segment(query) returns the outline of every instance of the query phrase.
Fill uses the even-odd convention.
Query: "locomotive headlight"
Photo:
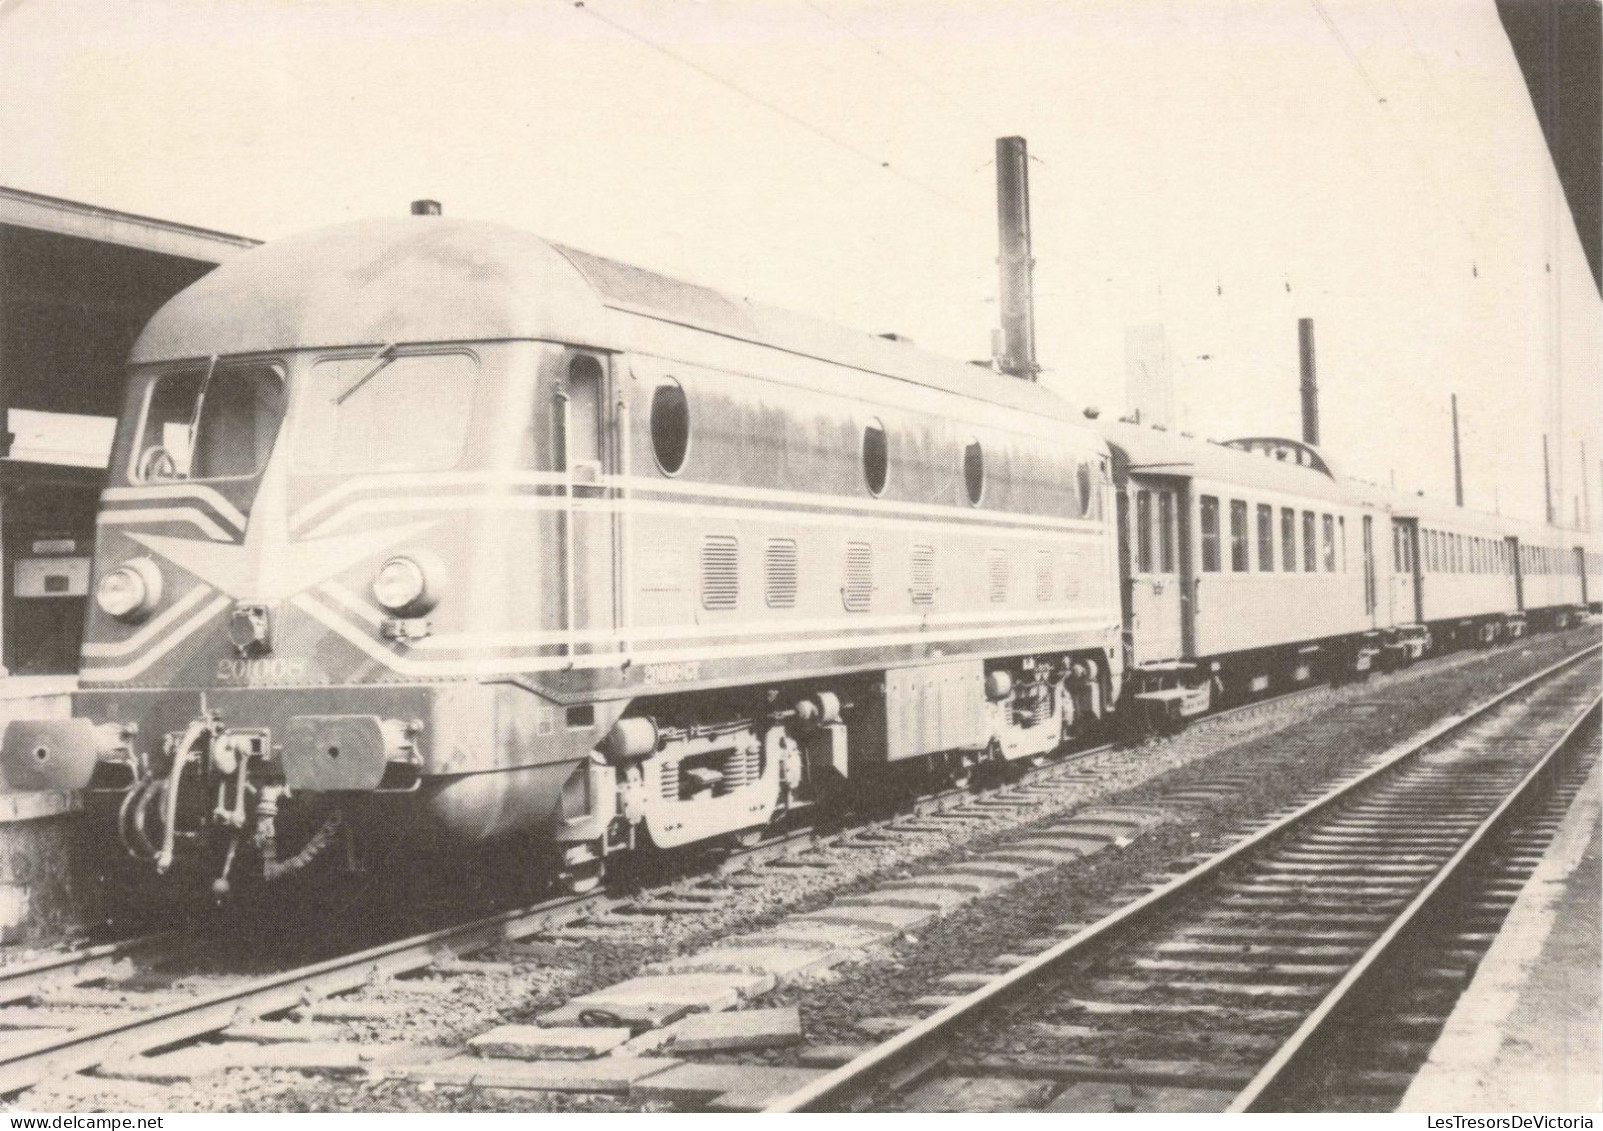
[[[96,589],[96,603],[106,614],[125,621],[134,622],[144,619],[160,601],[162,590],[161,573],[153,563],[146,558],[123,563],[106,574],[100,579]]]
[[[431,589],[429,571],[415,559],[405,556],[396,556],[385,561],[376,575],[372,588],[375,600],[387,610],[395,614],[414,616],[428,612],[436,602],[437,594]]]

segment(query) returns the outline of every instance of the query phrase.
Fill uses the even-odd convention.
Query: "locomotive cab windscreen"
[[[282,431],[289,433],[294,453],[291,470],[303,474],[367,473],[400,470],[440,470],[454,466],[464,447],[478,366],[475,356],[460,350],[407,351],[391,345],[374,354],[372,350],[273,361],[219,359],[135,376],[137,421],[128,476],[133,484],[163,484],[178,481],[248,479],[262,473]]]

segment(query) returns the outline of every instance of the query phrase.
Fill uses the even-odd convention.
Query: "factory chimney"
[[[1547,436],[1543,435],[1544,490],[1545,521],[1549,526],[1555,523],[1555,515],[1551,489],[1551,479]]]
[[[410,211],[413,216],[438,216],[442,214],[442,207],[439,201],[424,199],[411,201]]]
[[[1034,381],[1039,373],[1035,350],[1031,239],[1026,140],[1022,137],[997,138],[996,153],[998,209],[1001,341],[994,360],[1002,373]]]
[[[1451,394],[1453,453],[1455,495],[1456,505],[1463,508],[1464,502],[1458,411],[1456,394]]]
[[[1307,444],[1317,446],[1319,442],[1319,418],[1314,339],[1314,324],[1312,318],[1300,318],[1298,322],[1302,429],[1302,439]]]

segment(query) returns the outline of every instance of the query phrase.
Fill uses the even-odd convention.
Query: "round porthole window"
[[[690,437],[690,418],[687,397],[677,382],[658,386],[652,396],[649,425],[655,458],[662,471],[668,475],[675,475],[681,470],[687,457]]]
[[[862,447],[862,460],[865,483],[870,493],[876,497],[882,494],[886,486],[888,477],[888,442],[884,427],[877,419],[864,428]]]
[[[1079,461],[1076,478],[1079,500],[1080,513],[1083,518],[1090,513],[1092,506],[1092,481],[1091,470],[1088,462]]]
[[[978,440],[972,440],[964,447],[963,468],[965,485],[968,498],[971,504],[978,505],[983,497],[985,482],[985,475],[983,451]]]

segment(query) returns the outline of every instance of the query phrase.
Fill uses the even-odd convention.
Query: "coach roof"
[[[869,334],[840,327],[555,244],[510,226],[432,216],[364,220],[277,240],[233,259],[171,299],[151,320],[131,351],[134,364],[211,356],[414,342],[544,340],[611,350],[630,349],[636,317],[658,320],[1085,425],[1085,421],[1058,397],[1035,385]]]

